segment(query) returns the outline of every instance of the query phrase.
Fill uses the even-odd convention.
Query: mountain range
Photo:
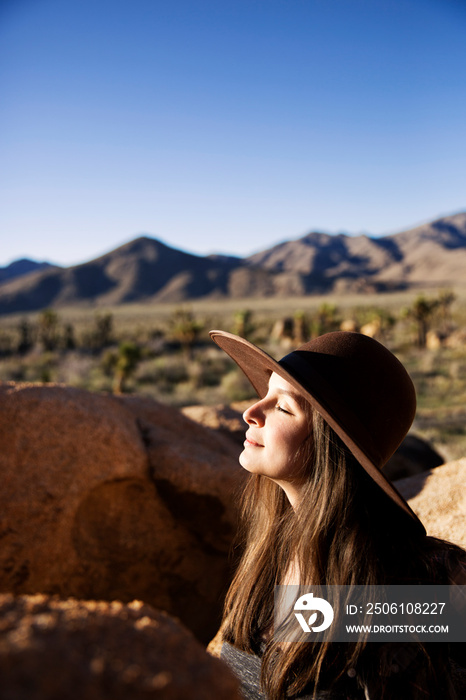
[[[31,272],[46,269],[53,266],[47,262],[38,262],[27,258],[23,258],[15,261],[4,267],[0,267],[0,283],[9,280],[25,275]]]
[[[47,307],[89,304],[105,306],[144,301],[176,303],[198,298],[236,298],[278,296],[298,296],[316,293],[345,292],[380,292],[413,288],[421,289],[466,285],[466,212],[436,220],[396,234],[379,237],[339,235],[312,232],[298,239],[284,242],[246,258],[218,255],[198,256],[171,247],[154,238],[140,237],[98,258],[82,264],[66,268],[25,260],[17,261],[6,268],[0,268],[0,314],[37,310]]]

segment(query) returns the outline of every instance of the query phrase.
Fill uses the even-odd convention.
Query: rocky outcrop
[[[217,627],[224,591],[230,576],[228,553],[236,521],[234,497],[242,472],[237,465],[237,449],[228,439],[189,420],[178,411],[148,399],[99,395],[68,387],[0,384],[0,470],[2,481],[2,507],[0,513],[0,591],[16,593],[43,593],[89,599],[116,599],[126,602],[138,598],[180,618],[200,639],[207,640]]]
[[[238,446],[237,452],[239,457],[240,450],[245,438],[246,424],[242,418],[242,414],[253,401],[246,401],[244,402],[238,402],[230,406],[221,404],[213,406],[194,405],[181,408],[181,412],[195,422],[212,429],[234,440]]]
[[[429,471],[395,482],[396,487],[405,498],[424,524],[428,534],[445,539],[466,548],[466,457],[446,464]]]
[[[201,700],[239,700],[237,682],[225,664],[209,655],[187,630],[167,615],[139,602],[129,604],[55,599],[45,596],[23,596],[1,595],[0,600],[0,657],[1,697],[5,699],[26,700],[149,700],[185,700],[192,697]]]

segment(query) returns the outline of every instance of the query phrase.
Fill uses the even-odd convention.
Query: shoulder
[[[261,659],[257,656],[241,650],[225,641],[224,640],[221,650],[220,658],[227,664],[240,681],[242,694],[248,700],[266,700],[261,690]]]

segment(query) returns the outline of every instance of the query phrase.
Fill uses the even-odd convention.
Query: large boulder
[[[225,664],[209,655],[189,632],[167,615],[139,602],[129,604],[55,599],[45,596],[24,596],[0,595],[0,697],[5,700],[185,700],[192,697],[201,700],[239,700],[237,682]]]
[[[408,501],[411,507],[425,525],[428,534],[447,540],[466,548],[466,457],[446,464],[426,472],[395,482],[395,486]]]
[[[237,448],[226,438],[189,420],[176,410],[144,398],[98,395],[70,387],[0,384],[0,470],[2,481],[0,572],[0,591],[17,593],[54,593],[68,597],[129,601],[138,598],[179,617],[200,639],[207,640],[217,626],[224,591],[230,578],[228,553],[236,522],[234,495],[243,472],[237,466]]]

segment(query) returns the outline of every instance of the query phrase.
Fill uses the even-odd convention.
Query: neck
[[[274,479],[272,480],[279,485],[285,493],[293,509],[296,510],[301,500],[303,484],[302,483],[285,481]]]

